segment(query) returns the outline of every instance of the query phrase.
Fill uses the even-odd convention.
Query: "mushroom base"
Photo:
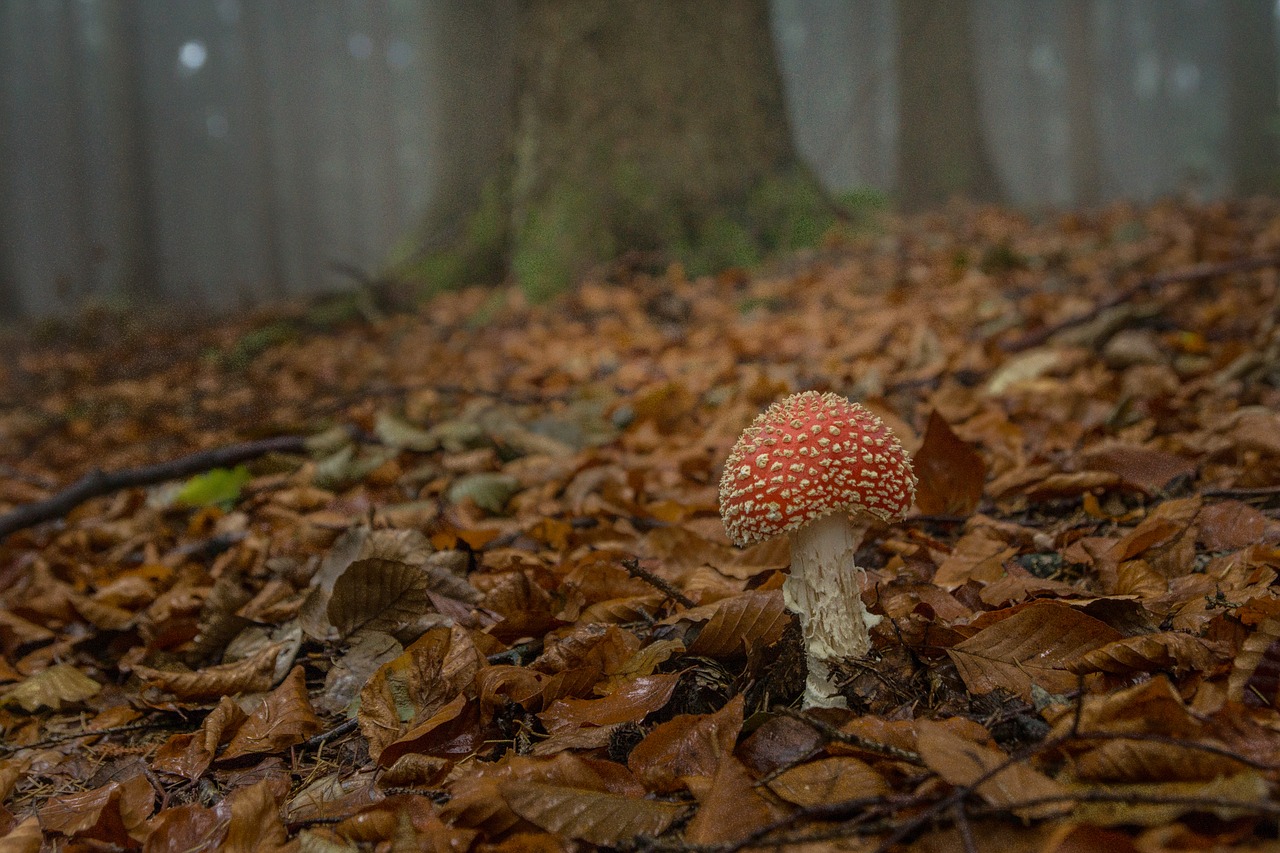
[[[836,512],[808,524],[793,535],[790,573],[783,586],[784,604],[799,615],[805,647],[808,670],[803,707],[847,707],[847,701],[830,678],[830,661],[840,659],[864,657],[871,648],[869,629],[882,619],[867,612],[861,597],[862,570],[856,565],[855,554],[869,526],[867,521],[850,519],[844,512]]]

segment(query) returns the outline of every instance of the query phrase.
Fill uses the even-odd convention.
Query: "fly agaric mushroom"
[[[830,679],[830,660],[864,657],[870,648],[869,629],[883,618],[868,613],[861,599],[861,569],[855,564],[855,553],[873,518],[889,522],[901,519],[914,501],[916,479],[908,456],[891,430],[866,408],[834,394],[807,391],[776,401],[743,432],[728,458],[719,486],[721,516],[730,538],[740,546],[792,532],[790,573],[783,586],[785,605],[800,617],[808,667],[804,707],[847,707],[847,702]]]

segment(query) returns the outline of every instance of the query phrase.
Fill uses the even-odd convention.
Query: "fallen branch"
[[[1197,282],[1230,274],[1280,266],[1280,255],[1272,254],[1217,263],[1205,263],[1140,279],[1131,285],[1120,290],[1083,313],[1049,325],[1001,345],[1004,350],[1010,352],[1019,352],[1041,345],[1063,330],[1088,323],[1103,312],[1126,302],[1145,291],[1152,290],[1169,284]]]
[[[92,471],[50,498],[18,507],[0,516],[0,540],[19,530],[63,516],[86,501],[124,489],[151,485],[189,476],[216,468],[235,465],[271,453],[301,453],[306,451],[308,438],[304,436],[280,436],[271,438],[225,446],[195,453],[165,462],[112,472]]]
[[[622,561],[622,565],[629,575],[644,581],[671,599],[687,608],[694,608],[697,604],[667,581],[640,566],[638,560],[634,558],[629,558]]]

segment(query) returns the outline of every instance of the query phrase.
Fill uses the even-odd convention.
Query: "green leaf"
[[[174,505],[188,507],[200,507],[223,503],[232,503],[238,499],[242,489],[251,476],[247,468],[242,465],[233,469],[219,468],[193,476],[182,486],[174,500]]]

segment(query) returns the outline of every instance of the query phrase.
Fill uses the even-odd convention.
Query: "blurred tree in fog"
[[[1276,32],[1276,5],[1274,0],[1231,0],[1231,12],[1227,14],[1228,132],[1234,192],[1245,194],[1276,191],[1280,180],[1280,117],[1277,113]]]
[[[999,188],[983,139],[974,66],[970,0],[897,0],[899,97],[898,194],[901,205],[912,210],[961,194],[979,200],[996,200]]]

